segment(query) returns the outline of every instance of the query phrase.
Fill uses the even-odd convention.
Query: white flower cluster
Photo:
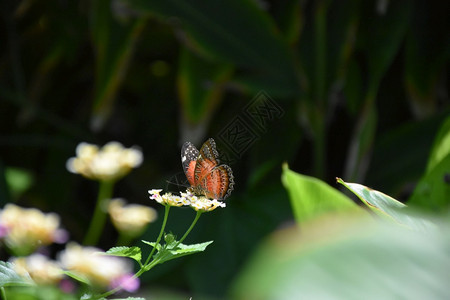
[[[162,189],[153,189],[148,191],[150,195],[150,199],[154,200],[163,205],[174,206],[191,206],[194,210],[208,212],[213,210],[219,207],[223,208],[226,207],[226,204],[216,199],[210,199],[204,196],[197,196],[192,194],[188,192],[184,193],[180,193],[181,196],[170,194],[172,193],[167,193],[160,195]]]
[[[120,257],[110,256],[104,255],[100,249],[93,247],[84,247],[72,242],[67,245],[66,249],[59,254],[59,262],[63,269],[67,270],[89,281],[92,285],[100,287],[112,287],[111,285],[122,278],[132,278],[131,276],[133,269],[132,262]]]
[[[29,275],[37,284],[46,285],[58,284],[64,276],[63,271],[59,265],[54,261],[53,261],[46,256],[38,253],[35,253],[27,257],[16,257],[11,259],[13,266],[14,270],[20,275],[26,279]]]
[[[31,278],[35,283],[43,285],[55,285],[61,283],[65,276],[63,271],[69,271],[74,275],[85,280],[95,287],[100,289],[120,287],[127,291],[132,292],[136,291],[139,286],[139,280],[132,275],[133,267],[131,262],[125,258],[105,255],[102,250],[94,247],[84,247],[72,242],[67,245],[65,250],[61,251],[58,255],[58,260],[54,261],[44,255],[36,253],[26,257],[14,257],[10,260],[13,265],[13,269],[21,276],[27,280]]]
[[[138,167],[143,162],[143,155],[141,151],[135,148],[125,148],[120,142],[109,142],[101,148],[95,145],[82,142],[76,148],[76,156],[69,159],[66,164],[67,169],[73,173],[80,174],[90,179],[99,180],[116,180],[126,175],[134,168]]]
[[[58,215],[54,213],[48,213],[46,214],[35,208],[23,208],[13,204],[6,204],[4,208],[0,211],[0,237],[2,237],[6,245],[16,254],[25,255],[29,254],[39,247],[48,245],[54,242],[64,243],[67,239],[67,232],[59,228],[60,224],[60,219]]]
[[[150,207],[137,204],[127,204],[123,199],[117,198],[109,201],[108,211],[110,215],[112,222],[118,231],[132,237],[138,236],[146,229],[148,224],[156,220],[157,216],[156,210]]]

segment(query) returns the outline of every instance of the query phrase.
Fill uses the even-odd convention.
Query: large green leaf
[[[421,178],[408,202],[409,205],[417,207],[436,213],[446,213],[450,211],[450,153],[449,153],[427,173]]]
[[[182,29],[184,33],[183,39],[190,48],[201,54],[206,58],[221,62],[232,63],[240,67],[241,72],[238,81],[253,89],[262,87],[272,94],[292,95],[298,93],[298,85],[293,60],[286,43],[279,34],[274,22],[267,13],[260,9],[254,1],[247,0],[213,1],[177,1],[173,0],[163,1],[123,0],[132,8],[146,15],[156,16],[165,21],[172,22],[178,29]],[[264,85],[257,82],[264,81]]]
[[[426,231],[435,226],[426,219],[416,217],[406,209],[406,205],[383,193],[369,188],[360,184],[346,182],[339,178],[336,180],[354,193],[364,203],[377,214],[391,219],[402,225],[415,230]]]
[[[415,188],[414,191],[407,204],[436,213],[447,213],[450,209],[450,125],[450,118],[447,118],[443,123],[435,139],[428,162],[425,174],[424,174]]]
[[[15,286],[32,285],[34,284],[32,280],[29,276],[25,277],[20,275],[15,271],[12,263],[0,261],[0,287],[11,286]]]
[[[445,299],[450,297],[448,286],[448,271],[450,267],[450,227],[447,222],[441,229],[426,234],[407,230],[398,226],[391,226],[387,223],[374,223],[346,217],[334,221],[331,226],[321,219],[300,230],[296,228],[289,228],[278,232],[262,245],[237,279],[231,293],[232,299],[260,300],[269,299]]]
[[[443,123],[435,139],[429,159],[425,174],[421,178],[408,202],[409,204],[437,213],[447,213],[450,209],[450,117],[448,117]]]
[[[289,194],[295,218],[298,224],[305,222],[331,212],[343,212],[347,213],[351,211],[364,213],[352,200],[336,189],[333,188],[324,182],[316,178],[296,173],[290,170],[286,164],[283,167],[282,181]]]

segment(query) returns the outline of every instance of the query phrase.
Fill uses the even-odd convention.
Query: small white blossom
[[[185,193],[181,192],[180,194],[181,196],[174,195],[170,193],[167,193],[161,196],[160,193],[162,190],[158,189],[149,190],[150,199],[156,200],[160,204],[172,206],[191,206],[194,210],[198,211],[202,211],[206,212],[211,211],[219,207],[223,208],[227,206],[225,203],[216,199],[210,199],[204,196],[197,196],[189,192],[189,190]]]

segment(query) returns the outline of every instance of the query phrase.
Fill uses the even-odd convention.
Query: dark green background
[[[446,1],[238,1],[147,1],[141,0],[99,1],[2,1],[0,31],[0,201],[57,212],[74,240],[81,241],[94,207],[98,184],[66,171],[64,162],[75,153],[76,144],[83,141],[101,145],[114,139],[127,146],[138,145],[144,153],[144,164],[115,185],[115,196],[161,208],[148,200],[147,189],[177,187],[166,183],[181,173],[180,146],[187,139],[198,146],[209,137],[215,137],[221,147],[219,136],[262,90],[281,107],[285,114],[267,123],[263,130],[251,127],[258,135],[249,149],[241,152],[229,162],[235,175],[235,190],[227,202],[227,208],[203,215],[187,242],[216,241],[203,253],[166,264],[143,276],[144,287],[157,287],[194,295],[224,296],[230,284],[260,240],[275,229],[290,223],[293,218],[286,193],[280,183],[281,165],[285,160],[294,171],[319,177],[332,184],[336,176],[370,186],[402,200],[407,199],[425,168],[431,146],[440,125],[449,112],[448,87],[449,27]],[[32,185],[19,195],[6,184],[5,171],[12,167],[21,169],[33,177]],[[172,209],[168,229],[181,236],[195,214],[190,209]],[[114,245],[116,234],[110,224],[99,245],[105,249]],[[159,228],[157,223],[151,226],[144,238],[154,241]]]

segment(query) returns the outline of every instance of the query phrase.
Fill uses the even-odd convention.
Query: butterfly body
[[[214,139],[210,138],[203,145],[199,151],[192,143],[188,142],[184,143],[181,153],[183,169],[191,186],[189,189],[194,195],[202,195],[208,198],[222,200],[229,196],[234,187],[234,179],[231,168],[224,164],[219,165],[218,154]]]

